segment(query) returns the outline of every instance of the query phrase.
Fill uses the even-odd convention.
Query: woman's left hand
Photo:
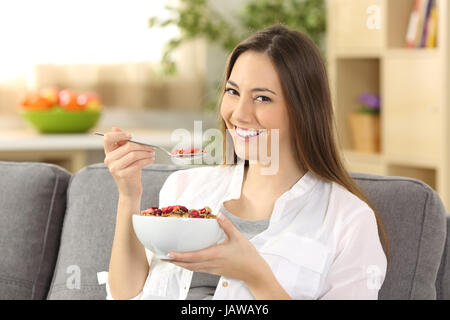
[[[180,252],[170,252],[169,255],[175,260],[164,260],[192,271],[208,273],[241,280],[248,284],[257,283],[272,273],[270,267],[247,238],[241,234],[228,218],[221,212],[217,216],[217,221],[225,233],[227,238],[221,243],[208,248],[196,251],[182,253]]]

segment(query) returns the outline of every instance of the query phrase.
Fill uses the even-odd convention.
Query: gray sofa
[[[118,196],[115,183],[104,164],[91,165],[72,175],[57,165],[37,163],[0,162],[0,299],[105,299],[105,284],[99,284],[98,272],[107,271],[115,224],[115,217]],[[439,196],[426,184],[418,180],[401,177],[388,177],[351,172],[352,176],[381,212],[391,246],[392,256],[379,298],[384,300],[395,299],[450,299],[450,258],[449,221]],[[160,188],[171,171],[189,168],[173,165],[152,165],[143,170],[144,191],[141,209],[157,205]]]

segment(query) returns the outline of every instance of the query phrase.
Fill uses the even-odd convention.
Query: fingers
[[[118,148],[121,144],[126,143],[130,138],[131,140],[131,135],[124,132],[120,129],[116,127],[112,127],[112,131],[108,132],[104,135],[104,146],[105,154],[106,154]]]
[[[172,256],[173,260],[162,260],[179,266],[192,271],[201,272],[205,272],[213,274],[219,274],[220,268],[223,263],[219,255],[219,246],[212,246],[212,247],[196,251],[188,252],[169,252],[168,256]]]
[[[140,160],[147,159],[154,159],[154,153],[151,151],[134,151],[127,153],[122,157],[116,160],[113,160],[113,162],[110,166],[111,171],[112,170],[118,170],[123,169],[127,167]]]
[[[126,168],[121,170],[119,175],[125,176],[129,176],[134,173],[135,173],[143,168],[148,165],[154,162],[154,158],[143,158],[145,159],[138,160],[131,164],[127,167]]]
[[[215,245],[208,248],[189,252],[169,252],[169,256],[173,258],[174,260],[182,262],[198,262],[211,260],[217,258],[218,254],[218,246]]]
[[[216,217],[219,224],[225,233],[228,239],[232,239],[237,237],[242,236],[242,235],[233,224],[220,210]]]
[[[162,260],[173,264],[174,264],[178,266],[192,271],[220,275],[220,267],[216,264],[218,263],[210,262],[197,262],[193,263],[189,262],[183,262],[171,260]]]
[[[120,178],[127,178],[132,176],[137,173],[144,167],[154,162],[154,156],[146,156],[143,158],[135,161],[131,161],[131,163],[126,164],[122,167],[116,165],[115,163],[109,167],[109,170],[111,174],[115,177]]]
[[[125,145],[119,147],[109,153],[105,156],[105,161],[104,161],[106,165],[111,164],[115,161],[120,159],[130,153],[142,151],[140,152],[148,152],[154,155],[155,149],[154,147],[151,147],[143,145],[132,143],[127,143],[126,141]]]
[[[124,132],[119,128],[113,126],[112,131],[105,134],[104,138],[105,156],[104,162],[113,176],[120,177],[127,177],[129,176],[155,161],[155,148],[153,147],[128,142],[131,136]]]

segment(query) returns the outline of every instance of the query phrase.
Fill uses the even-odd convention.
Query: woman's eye
[[[265,96],[258,96],[256,99],[262,98],[261,99],[257,101],[264,102],[271,102],[271,99],[269,97]]]
[[[226,92],[232,95],[237,94],[237,91],[231,88],[226,88],[225,91]]]

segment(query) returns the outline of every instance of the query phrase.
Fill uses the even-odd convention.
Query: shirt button
[[[227,287],[228,286],[228,282],[227,281],[223,281],[222,284],[223,287]]]

